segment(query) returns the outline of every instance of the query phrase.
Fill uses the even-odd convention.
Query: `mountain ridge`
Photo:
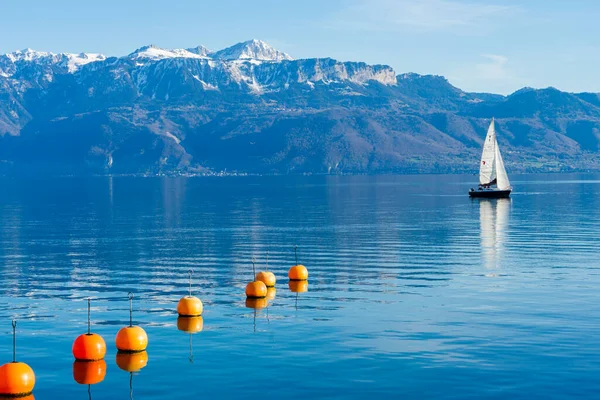
[[[142,47],[123,57],[112,57],[91,53],[53,53],[25,50],[0,56],[0,173],[16,173],[26,170],[52,170],[61,173],[218,173],[225,171],[240,173],[376,173],[399,172],[464,172],[476,169],[486,126],[492,116],[497,118],[499,137],[508,169],[517,171],[600,170],[600,95],[592,93],[566,93],[554,88],[536,89],[524,88],[509,95],[464,92],[439,75],[398,74],[389,66],[337,60],[330,58],[295,59],[259,40],[250,40],[214,52],[203,46],[185,49],[165,49],[151,45]]]

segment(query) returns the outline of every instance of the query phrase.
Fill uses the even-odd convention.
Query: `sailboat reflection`
[[[506,236],[508,227],[511,204],[511,198],[506,199],[485,199],[479,200],[480,214],[480,226],[481,250],[485,267],[489,269],[495,269],[500,267],[501,263],[501,259],[506,241]],[[491,273],[486,276],[496,276],[496,273]]]
[[[202,315],[197,317],[177,317],[177,326],[178,330],[189,333],[189,348],[190,352],[189,357],[189,362],[194,363],[192,335],[201,332],[203,329],[203,319]]]

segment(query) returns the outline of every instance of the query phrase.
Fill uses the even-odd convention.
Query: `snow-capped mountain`
[[[240,43],[216,52],[212,54],[212,58],[231,61],[232,60],[246,60],[269,61],[277,62],[286,60],[291,61],[294,59],[287,54],[277,50],[261,40],[252,40]]]
[[[554,89],[521,91],[507,97],[482,93],[465,93],[440,76],[395,73],[390,66],[333,60],[329,58],[296,59],[256,39],[213,52],[205,47],[165,49],[150,44],[119,58],[90,53],[48,53],[28,49],[0,56],[0,171],[27,168],[74,173],[85,171],[120,173],[195,172],[215,171],[286,172],[465,171],[480,151],[482,137],[491,116],[497,116],[497,125],[509,165],[513,154],[529,154],[538,166],[546,160],[559,160],[566,165],[600,169],[600,138],[600,95],[567,93]]]
[[[92,62],[103,61],[107,58],[103,54],[89,53],[81,53],[77,54],[65,53],[61,53],[57,54],[49,52],[36,51],[31,49],[26,49],[3,55],[0,55],[0,76],[6,77],[10,77],[17,73],[20,69],[26,69],[31,66],[48,67],[57,67],[57,72],[68,73],[74,73],[82,66]]]
[[[311,90],[315,84],[352,84],[365,85],[372,81],[387,85],[395,85],[396,79],[392,67],[352,62],[341,62],[330,59],[315,59],[297,60],[259,40],[251,40],[214,52],[203,46],[187,49],[165,49],[152,45],[142,47],[123,57],[107,59],[105,55],[84,53],[78,54],[37,52],[29,49],[0,56],[0,76],[13,80],[13,86],[22,92],[32,87],[42,87],[53,81],[56,75],[72,74],[77,82],[89,84],[88,95],[93,98],[104,90],[114,91],[116,87],[132,86],[138,96],[172,99],[182,96],[189,97],[200,91],[236,90],[255,95],[288,90],[295,85],[302,85]],[[105,74],[110,71],[111,77],[105,77],[109,81],[97,80],[97,74]]]
[[[194,54],[195,54],[202,56],[209,56],[209,55],[214,52],[204,46],[200,45],[199,46],[192,48],[185,49],[188,51]]]
[[[186,49],[177,49],[169,50],[160,48],[154,45],[148,45],[150,46],[145,46],[136,50],[127,56],[127,58],[137,60],[141,59],[158,60],[169,58],[207,58],[207,56],[199,53],[204,49],[202,46],[198,46],[198,52],[194,52]]]

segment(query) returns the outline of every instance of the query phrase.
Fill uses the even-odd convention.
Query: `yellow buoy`
[[[12,320],[13,334],[13,362],[5,364],[0,367],[0,395],[15,397],[23,397],[31,394],[35,385],[35,375],[32,369],[27,364],[16,361],[16,330],[17,320]]]
[[[203,305],[202,301],[198,298],[192,295],[192,277],[193,271],[189,269],[189,295],[181,298],[178,304],[177,309],[179,316],[184,317],[196,317],[201,315],[203,311]]]
[[[72,348],[72,352],[76,360],[88,361],[99,360],[103,359],[106,353],[106,345],[104,339],[99,335],[91,332],[91,324],[90,313],[91,307],[90,305],[91,299],[88,298],[88,332],[77,337],[74,342]]]
[[[296,265],[292,266],[288,272],[288,276],[290,280],[296,280],[300,281],[307,280],[308,278],[308,272],[305,266],[298,263],[297,250],[297,246],[294,247],[295,253]]]
[[[73,364],[73,378],[78,384],[82,384],[93,385],[99,383],[103,381],[106,375],[106,369],[107,367],[106,362],[103,358],[102,360],[92,361],[82,361],[76,360]]]
[[[132,306],[133,294],[129,292],[128,296],[130,303],[130,325],[119,330],[116,336],[116,346],[119,351],[132,353],[145,351],[148,344],[148,338],[146,333],[140,326],[133,326],[132,321]]]

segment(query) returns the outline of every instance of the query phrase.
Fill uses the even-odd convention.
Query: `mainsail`
[[[496,138],[495,123],[493,119],[488,129],[483,149],[480,167],[480,185],[485,186],[496,184],[498,189],[505,190],[510,188],[510,184]]]

